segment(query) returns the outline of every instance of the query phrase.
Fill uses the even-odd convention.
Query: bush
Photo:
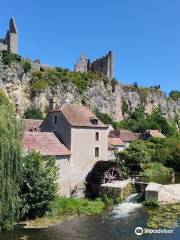
[[[180,97],[180,91],[174,90],[175,91],[171,91],[169,95],[174,101],[178,100]]]
[[[105,124],[112,124],[113,122],[112,118],[107,114],[106,113],[102,113],[97,110],[95,110],[95,114],[99,120],[100,120]]]
[[[152,162],[148,164],[141,165],[143,170],[143,175],[149,177],[152,181],[154,177],[157,178],[165,176],[170,176],[171,171],[172,170],[166,167],[162,165],[164,164],[157,162]]]
[[[43,115],[42,111],[40,109],[34,108],[29,108],[25,111],[24,116],[26,119],[43,119],[44,118]]]
[[[43,80],[39,80],[36,82],[32,83],[31,88],[31,90],[32,96],[36,96],[38,94],[42,92],[46,89],[48,88],[48,84],[44,81]]]
[[[148,200],[144,201],[144,203],[143,204],[148,207],[158,207],[159,205],[159,204],[158,200],[151,199],[153,200]]]
[[[26,74],[31,68],[31,62],[27,60],[24,61],[23,60],[21,64],[24,71]]]
[[[20,56],[16,54],[14,54],[8,51],[3,51],[2,54],[2,60],[4,65],[10,65],[11,63],[16,61],[19,62],[21,61],[21,56]]]
[[[28,217],[43,216],[47,210],[50,204],[55,198],[57,191],[57,186],[56,182],[57,176],[57,172],[58,170],[55,163],[55,159],[51,157],[44,157],[37,153],[33,151],[28,154],[28,155],[24,157],[23,176],[22,175],[23,183],[20,194],[21,200],[21,217]]]

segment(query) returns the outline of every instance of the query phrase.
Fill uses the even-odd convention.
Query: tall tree
[[[13,112],[13,110],[8,101],[5,97],[1,91],[0,93],[0,229],[11,229],[16,221],[19,215],[18,211],[20,202],[18,194],[19,190],[19,186],[21,175],[21,130],[20,123]]]

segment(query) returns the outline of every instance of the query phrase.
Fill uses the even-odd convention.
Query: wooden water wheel
[[[119,168],[115,162],[109,161],[98,161],[94,166],[91,171],[86,178],[86,188],[87,196],[96,197],[100,196],[99,195],[99,189],[101,184],[124,179],[121,169]]]
[[[114,167],[109,169],[104,173],[103,180],[102,182],[104,183],[107,183],[118,180],[122,177],[122,175],[119,170]]]

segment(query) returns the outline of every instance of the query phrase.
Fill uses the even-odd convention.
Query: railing
[[[135,183],[148,183],[149,181],[149,177],[148,176],[136,175],[131,175],[128,177],[130,177],[132,182]]]

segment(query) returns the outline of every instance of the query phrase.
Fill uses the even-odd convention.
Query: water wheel
[[[99,189],[101,184],[111,182],[111,181],[122,180],[124,179],[121,169],[119,168],[115,162],[109,161],[98,161],[94,166],[91,171],[86,178],[86,195],[92,197],[98,197],[99,195]]]
[[[113,168],[108,169],[104,174],[102,183],[107,183],[118,180],[122,177],[122,175],[119,170],[113,167]]]

